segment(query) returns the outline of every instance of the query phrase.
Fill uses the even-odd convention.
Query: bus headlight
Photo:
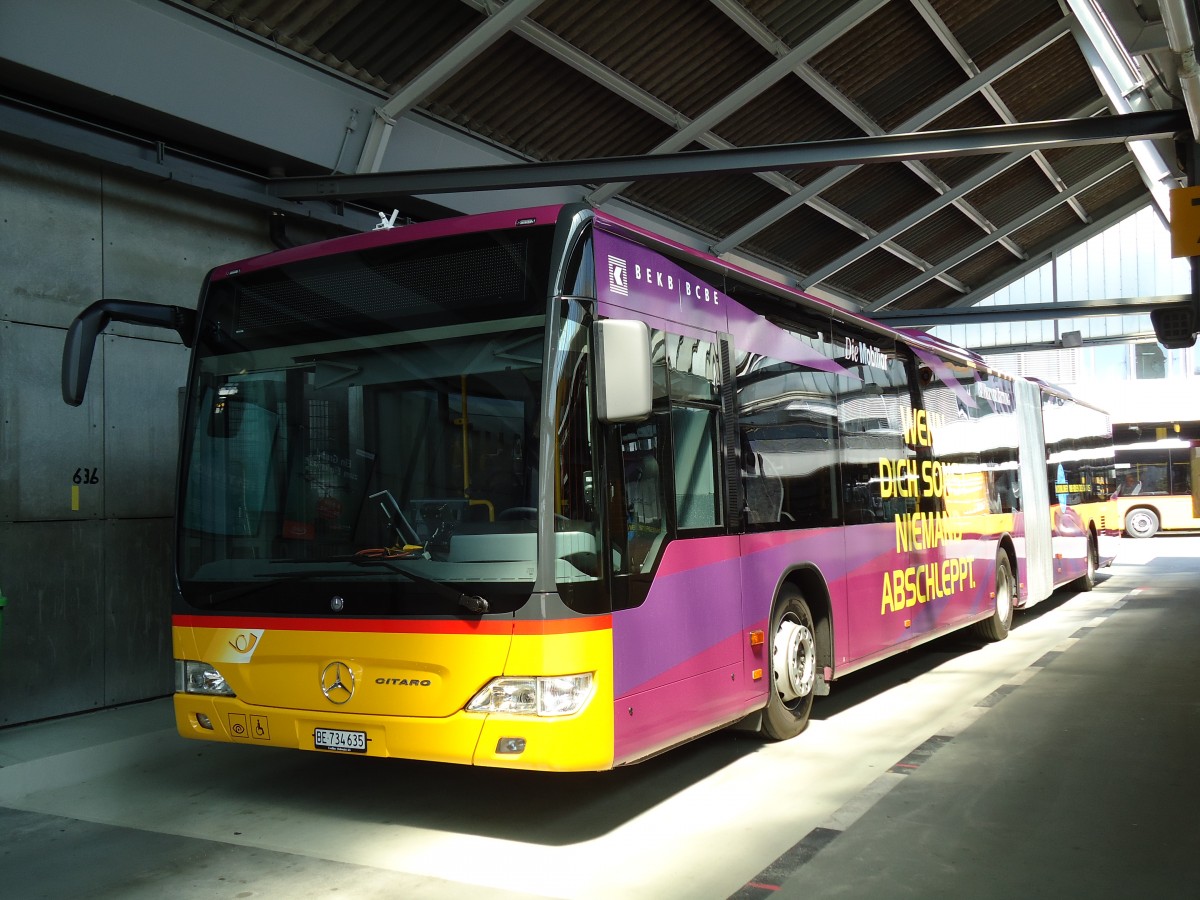
[[[236,696],[235,692],[231,689],[220,672],[208,663],[190,660],[175,660],[175,690],[179,693],[225,696]]]
[[[548,717],[574,715],[586,706],[595,691],[593,673],[575,675],[546,677],[499,677],[494,679],[475,695],[465,708],[471,712],[494,712]]]

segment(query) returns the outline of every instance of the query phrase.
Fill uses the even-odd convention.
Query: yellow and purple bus
[[[1116,551],[1111,430],[1106,415],[1053,388],[990,370],[980,359],[919,333],[891,329],[581,205],[467,216],[356,235],[216,267],[206,280],[197,311],[118,299],[96,302],[71,325],[64,354],[64,399],[80,404],[96,336],[112,319],[173,327],[193,350],[181,444],[173,628],[178,732],[193,739],[539,770],[602,770],[637,762],[708,732],[734,725],[783,740],[804,730],[813,700],[842,676],[944,634],[970,627],[985,641],[1005,638],[1015,613],[1071,582],[1087,590]]]

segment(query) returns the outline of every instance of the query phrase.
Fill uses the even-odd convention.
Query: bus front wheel
[[[1128,512],[1125,519],[1125,529],[1128,535],[1135,538],[1148,538],[1156,534],[1160,526],[1160,520],[1153,510],[1146,508],[1136,508]]]
[[[772,740],[785,740],[801,733],[807,726],[813,700],[817,669],[815,629],[811,612],[799,590],[793,585],[785,584],[772,611],[771,624],[770,692],[762,723],[763,732]]]

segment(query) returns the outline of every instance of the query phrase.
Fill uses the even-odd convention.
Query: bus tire
[[[1015,586],[1010,558],[1006,552],[1000,551],[997,556],[996,567],[996,582],[993,613],[989,618],[974,624],[973,630],[976,635],[990,642],[1000,641],[1007,637],[1013,621],[1015,596]]]
[[[1148,538],[1154,536],[1160,528],[1160,520],[1154,511],[1144,506],[1130,510],[1125,516],[1125,530],[1128,535],[1135,538]]]
[[[762,720],[762,732],[771,740],[786,740],[799,734],[807,727],[816,685],[817,665],[816,635],[811,612],[799,589],[790,583],[783,586],[773,608],[771,619],[770,670],[769,696]]]
[[[1089,534],[1087,546],[1087,568],[1085,574],[1076,581],[1074,586],[1081,592],[1091,591],[1095,586],[1098,567],[1098,551],[1096,538]]]

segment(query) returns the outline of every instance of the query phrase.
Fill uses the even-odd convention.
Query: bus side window
[[[774,463],[759,451],[744,432],[741,441],[741,456],[745,514],[749,525],[779,523],[783,516],[784,487]]]
[[[676,526],[680,529],[711,528],[722,524],[721,463],[719,431],[720,379],[718,348],[714,342],[696,337],[663,333],[663,343],[669,398]]]
[[[847,373],[837,378],[837,402],[845,525],[891,522],[895,517],[920,510],[920,492],[913,474],[921,440],[928,441],[927,432],[917,438],[914,426],[913,387],[910,383],[903,349],[889,338],[856,330],[844,323],[835,342],[845,348],[842,361]]]
[[[680,529],[713,527],[720,524],[720,499],[717,472],[719,442],[717,438],[717,416],[714,410],[681,406],[672,408],[671,415],[674,448],[675,494],[677,522]]]
[[[627,425],[621,427],[621,452],[624,483],[626,543],[627,552],[622,561],[622,570],[635,574],[648,572],[653,566],[664,542],[667,531],[665,496],[666,480],[661,458],[661,442],[659,438],[659,416],[654,416],[650,421],[636,425]]]

